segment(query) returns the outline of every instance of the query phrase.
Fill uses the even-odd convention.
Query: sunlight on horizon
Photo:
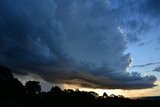
[[[42,87],[42,91],[48,91],[52,88],[51,87],[55,86],[59,86],[62,90],[65,89],[72,89],[74,90],[79,89],[81,91],[93,91],[100,95],[101,97],[105,91],[109,97],[111,94],[118,95],[123,95],[125,97],[134,98],[138,97],[153,96],[159,96],[160,94],[159,92],[160,88],[160,80],[157,80],[155,83],[155,85],[158,85],[154,87],[155,88],[143,89],[128,90],[118,89],[97,89],[87,88],[83,88],[77,85],[61,84],[56,84],[48,82],[47,82],[38,76],[33,74],[34,75],[29,75],[25,76],[13,75],[16,76],[24,85],[27,81],[31,81],[35,80],[40,81],[41,87]]]
[[[74,85],[63,84],[62,87],[64,89],[72,89],[74,90],[79,89],[81,91],[93,91],[97,93],[98,94],[100,95],[98,96],[102,96],[104,92],[108,93],[106,94],[110,96],[111,94],[118,95],[123,95],[125,97],[133,98],[137,98],[149,96],[156,96],[160,95],[159,93],[160,87],[159,88],[160,82],[160,80],[159,80],[154,84],[157,85],[156,87],[148,89],[139,89],[131,90],[115,89],[98,89],[86,88],[82,88],[78,86]]]

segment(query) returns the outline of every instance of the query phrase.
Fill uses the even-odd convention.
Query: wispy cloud
[[[134,67],[140,68],[150,66],[158,64],[160,64],[160,62],[154,62],[152,63],[148,63],[140,65],[135,65],[130,67],[136,68]]]

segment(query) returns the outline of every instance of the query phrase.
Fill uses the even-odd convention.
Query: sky
[[[41,82],[42,88],[44,90],[49,90],[50,86],[57,85],[63,88],[71,88],[73,89],[78,88],[81,90],[92,90],[100,94],[104,92],[116,94],[121,94],[128,97],[159,96],[160,84],[160,34],[160,13],[159,0],[79,0],[13,0],[0,0],[0,64],[10,67],[12,69],[15,76],[24,83],[29,80],[37,80]]]

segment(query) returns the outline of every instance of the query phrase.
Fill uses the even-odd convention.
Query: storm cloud
[[[145,15],[148,15],[149,17],[154,18],[159,20],[158,16],[159,17],[160,17],[159,13],[160,15],[160,9],[159,5],[160,1],[158,0],[142,0],[144,1],[141,5],[140,7],[141,11],[139,11]]]
[[[15,73],[28,74],[34,74],[38,75],[47,81],[55,83],[79,85],[83,87],[113,89],[133,89],[152,88],[157,77],[148,75],[144,76],[136,72],[128,73],[126,69],[132,61],[130,53],[124,54],[127,44],[121,27],[120,10],[110,7],[110,2],[107,0],[33,0],[0,0],[0,64],[8,66],[15,69]]]

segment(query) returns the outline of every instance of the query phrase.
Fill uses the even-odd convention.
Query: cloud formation
[[[160,1],[158,0],[142,0],[144,1],[141,5],[140,10],[141,8],[141,13],[145,14],[143,15],[148,15],[149,17],[154,18],[159,20],[158,16],[159,17],[160,17],[159,13],[160,15],[160,9],[159,5]]]
[[[124,31],[126,34],[126,38],[128,43],[130,44],[137,43],[141,42],[141,39],[143,39],[145,34],[149,32],[154,28],[155,28],[155,24],[158,25],[159,23],[159,11],[160,9],[158,5],[159,1],[157,0],[140,0],[142,1],[136,0],[133,1],[129,0],[125,0],[121,1],[115,0],[111,0],[111,4],[113,4],[116,10],[118,8],[121,13],[121,21],[120,21],[122,28],[123,26]]]
[[[160,62],[151,62],[153,63],[148,63],[140,65],[135,65],[131,67],[135,68],[134,67],[140,68],[150,66],[158,64],[160,64]]]
[[[153,71],[155,71],[160,72],[160,67],[156,67]]]
[[[160,37],[158,37],[157,40],[158,43],[160,43]]]
[[[99,88],[120,89],[135,89],[150,88],[155,86],[154,83],[156,80],[156,76],[143,76],[137,72],[127,73],[126,69],[132,61],[130,53],[124,54],[126,47],[127,42],[125,40],[120,24],[120,10],[110,7],[110,3],[106,0],[36,0],[1,0],[0,3],[0,51],[0,64],[6,65],[11,67],[15,69],[16,73],[22,73],[20,74],[30,73],[36,74],[42,77],[44,80],[55,83],[79,85],[83,87]]]

